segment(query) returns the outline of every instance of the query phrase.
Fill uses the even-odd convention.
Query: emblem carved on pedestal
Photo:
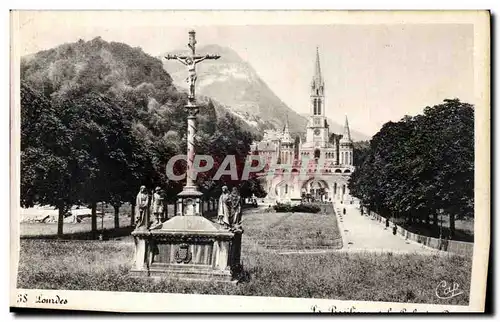
[[[175,253],[175,259],[177,263],[182,263],[182,262],[186,264],[190,262],[192,258],[192,254],[189,249],[189,245],[187,244],[183,244],[179,245]]]

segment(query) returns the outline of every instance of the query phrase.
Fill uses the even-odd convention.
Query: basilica
[[[282,130],[266,130],[262,141],[253,143],[251,147],[251,153],[260,157],[266,164],[265,168],[259,175],[260,180],[267,193],[266,199],[270,201],[287,202],[304,199],[304,197],[325,201],[342,201],[346,202],[351,200],[347,184],[349,177],[354,170],[353,161],[353,144],[346,115],[342,137],[338,140],[330,138],[331,134],[325,113],[326,108],[325,99],[325,84],[321,73],[319,52],[317,48],[314,72],[310,88],[310,111],[304,141],[300,136],[297,140],[289,133],[288,120]]]

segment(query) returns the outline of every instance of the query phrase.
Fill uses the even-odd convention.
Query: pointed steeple
[[[289,132],[289,128],[288,113],[286,116],[286,120],[285,125],[283,131],[283,142],[286,143],[292,143],[293,141],[291,137],[290,130]]]
[[[289,132],[289,123],[288,114],[286,114],[286,121],[283,129],[283,133]]]
[[[314,72],[313,78],[311,83],[312,95],[315,96],[322,96],[323,94],[323,90],[324,84],[321,72],[319,53],[319,49],[320,48],[316,47],[316,56]]]
[[[351,137],[350,132],[347,115],[346,114],[345,121],[344,130],[342,140],[341,138],[341,142],[347,142],[351,143],[352,141]]]
[[[318,46],[316,49],[316,54],[315,69],[313,77],[311,83],[311,92],[310,96],[311,100],[311,114],[313,115],[324,116],[324,82],[322,77],[320,64],[319,51]]]
[[[321,84],[322,80],[320,63],[319,54],[319,49],[320,48],[316,47],[316,56],[315,69],[315,73],[314,78],[317,82],[318,80],[317,84]]]

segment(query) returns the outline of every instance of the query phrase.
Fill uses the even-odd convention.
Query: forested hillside
[[[161,61],[146,54],[139,48],[133,48],[125,44],[105,41],[98,37],[88,42],[80,41],[37,53],[21,61],[21,165],[21,201],[26,207],[38,203],[56,206],[62,215],[71,205],[84,204],[93,207],[101,200],[119,206],[122,202],[132,201],[140,185],[144,184],[150,189],[156,186],[164,187],[169,199],[174,199],[184,183],[167,181],[165,167],[171,156],[186,153],[186,113],[183,107],[187,97],[173,86],[171,77],[163,68]],[[199,122],[196,149],[197,153],[212,155],[218,164],[224,156],[234,154],[241,163],[248,152],[253,135],[241,129],[241,122],[228,113],[217,113],[211,101],[204,100],[198,118]],[[198,183],[207,195],[216,195],[224,181],[236,186],[241,183],[224,177],[221,182],[213,182],[209,179],[213,172],[199,177]],[[183,171],[185,164],[178,162],[176,172]]]

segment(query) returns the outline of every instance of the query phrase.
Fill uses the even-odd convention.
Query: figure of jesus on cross
[[[188,76],[186,80],[189,85],[189,96],[188,94],[189,101],[194,102],[195,98],[195,85],[197,78],[196,69],[196,65],[206,59],[217,59],[221,57],[218,55],[205,55],[201,56],[196,54],[195,46],[196,44],[195,31],[191,30],[189,33],[189,41],[188,46],[191,50],[191,54],[186,56],[178,55],[167,55],[165,58],[169,60],[174,58],[186,66],[187,66],[188,72]]]

